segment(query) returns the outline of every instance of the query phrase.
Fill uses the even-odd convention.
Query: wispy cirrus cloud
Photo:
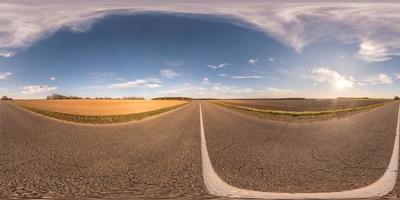
[[[234,75],[236,76],[231,76],[232,79],[260,79],[264,78],[262,76],[254,75]]]
[[[163,77],[169,79],[173,79],[180,76],[181,75],[177,72],[171,69],[163,69],[159,71],[159,74]]]
[[[374,76],[367,79],[366,78],[366,82],[372,84],[372,85],[385,84],[389,84],[393,83],[393,78],[388,75],[383,73],[379,73],[381,74],[378,74]]]
[[[229,63],[221,63],[223,64],[213,65],[207,65],[206,67],[214,69],[214,70],[226,67],[230,65]]]
[[[126,14],[132,14],[151,11],[204,14],[222,16],[226,20],[239,25],[257,29],[274,37],[299,52],[306,46],[327,38],[332,38],[345,44],[354,43],[359,44],[358,57],[368,62],[381,62],[400,55],[400,16],[398,12],[400,4],[396,2],[306,2],[283,2],[258,1],[243,3],[239,1],[224,2],[214,1],[188,2],[168,2],[130,1],[118,0],[111,2],[106,0],[93,2],[83,1],[64,2],[56,1],[41,1],[35,4],[5,0],[0,3],[0,52],[0,56],[11,57],[23,49],[28,47],[36,41],[48,37],[61,28],[66,28],[76,32],[82,32],[90,29],[93,22],[111,14],[119,13]]]
[[[253,59],[249,59],[248,62],[248,63],[253,65],[257,65],[258,61],[258,59],[252,58]]]
[[[139,88],[156,88],[161,87],[160,82],[156,80],[159,80],[157,79],[137,79],[139,80],[128,81],[126,82],[109,84],[106,88],[109,89],[122,89]]]
[[[269,87],[265,90],[268,92],[271,92],[281,94],[290,94],[296,92],[293,90],[289,89],[285,89],[273,87]]]
[[[6,78],[12,75],[12,73],[10,72],[0,72],[0,80],[8,79]]]
[[[52,92],[58,90],[58,87],[53,87],[46,85],[29,85],[21,87],[21,93],[26,95],[30,95],[41,94]]]

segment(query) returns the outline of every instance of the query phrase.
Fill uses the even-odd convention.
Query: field
[[[187,101],[169,100],[13,100],[12,103],[23,106],[27,106],[39,109],[48,111],[64,113],[82,115],[90,115],[94,116],[103,115],[120,115],[138,113],[151,111],[173,106],[185,103]]]
[[[64,120],[83,123],[101,124],[125,122],[141,119],[177,108],[187,103],[189,101],[171,100],[12,100],[10,103],[37,113],[51,117]]]
[[[219,100],[215,101],[218,102],[236,106],[240,106],[258,109],[270,110],[279,111],[292,111],[296,112],[313,111],[324,111],[333,110],[348,109],[358,107],[370,106],[371,105],[378,104],[393,101],[389,99],[301,99],[297,100],[279,99],[258,99],[256,100]]]
[[[393,101],[388,99],[298,99],[294,100],[282,99],[258,99],[256,100],[213,100],[214,103],[224,106],[230,109],[245,113],[259,118],[289,121],[310,121],[327,119],[332,118],[343,117],[383,105],[384,104]]]

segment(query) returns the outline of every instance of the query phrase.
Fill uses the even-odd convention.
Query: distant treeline
[[[191,100],[191,98],[185,97],[155,97],[157,98],[152,98],[152,100]]]
[[[113,100],[111,99],[118,100],[145,100],[145,98],[143,97],[124,97],[120,98],[102,97],[96,97],[92,98],[88,97],[70,96],[72,95],[68,96],[59,94],[53,94],[46,97],[47,100],[57,100],[80,99],[90,99],[107,100]]]
[[[339,97],[336,99],[369,99],[369,97]]]
[[[224,100],[304,100],[307,98],[300,97],[296,97],[294,98],[239,98],[223,99]]]
[[[5,100],[3,101],[7,100],[11,100],[13,99],[6,96],[3,96],[2,95],[1,100]]]

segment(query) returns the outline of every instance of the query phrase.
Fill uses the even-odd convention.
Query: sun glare
[[[337,90],[343,90],[347,88],[352,88],[353,86],[353,82],[343,78],[340,78],[336,80],[335,81],[334,85]]]

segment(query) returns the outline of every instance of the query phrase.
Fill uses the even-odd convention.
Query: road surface
[[[388,165],[392,152],[396,129],[398,109],[398,103],[394,103],[349,117],[310,123],[288,123],[276,121],[262,120],[203,101],[195,101],[185,106],[153,118],[121,125],[102,126],[76,125],[53,120],[0,102],[0,198],[10,198],[27,197],[33,198],[52,197],[92,197],[189,198],[212,198],[204,185],[200,145],[200,127],[199,106],[201,102],[207,147],[215,171],[224,181],[236,187],[261,191],[282,192],[327,192],[353,189],[369,185],[381,177]],[[398,195],[398,185],[392,195]]]

